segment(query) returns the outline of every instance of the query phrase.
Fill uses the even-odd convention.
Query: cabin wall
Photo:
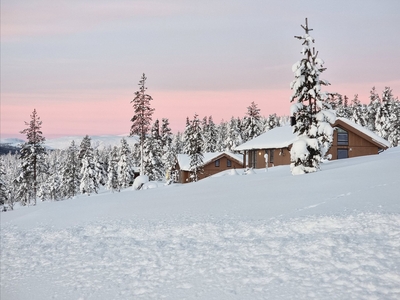
[[[281,149],[267,149],[249,150],[248,153],[247,167],[251,168],[260,169],[266,167],[265,154],[268,154],[268,167],[270,167],[282,165],[286,165],[290,164],[290,152],[286,147]]]
[[[379,148],[375,145],[368,141],[362,137],[349,130],[345,128],[341,128],[347,131],[348,135],[348,145],[338,145],[338,132],[336,129],[334,132],[334,138],[333,143],[328,153],[332,155],[332,160],[338,159],[338,149],[347,150],[348,158],[351,158],[361,156],[377,154],[379,153]]]
[[[226,170],[233,169],[239,169],[243,168],[243,164],[236,161],[237,160],[230,159],[231,164],[229,168],[228,165],[228,157],[220,157],[219,160],[219,166],[216,166],[215,161],[217,160],[214,160],[203,167],[203,172],[198,174],[198,180],[200,180],[218,173]],[[189,179],[190,175],[189,171],[179,170],[179,183],[187,183],[191,181]],[[175,168],[179,168],[178,164]]]

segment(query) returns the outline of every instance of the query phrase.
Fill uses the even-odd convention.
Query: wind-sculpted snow
[[[306,216],[286,219],[248,220],[235,216],[216,218],[209,216],[179,216],[176,220],[122,219],[103,219],[83,225],[61,228],[39,226],[29,230],[22,230],[13,225],[7,225],[2,228],[1,253],[1,299],[241,299],[400,299],[400,215],[385,213],[354,213],[325,216]],[[30,290],[40,284],[40,289]]]

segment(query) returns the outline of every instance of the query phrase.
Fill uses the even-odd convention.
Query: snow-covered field
[[[119,193],[102,192],[97,195],[85,196],[58,202],[43,202],[34,207],[24,207],[1,214],[1,299],[284,299],[400,299],[400,148],[394,148],[375,156],[341,160],[323,164],[320,172],[299,176],[292,176],[287,166],[260,170],[256,174],[231,176],[227,173],[192,184],[164,186],[140,191],[126,190]]]

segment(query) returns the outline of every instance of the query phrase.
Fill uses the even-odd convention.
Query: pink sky
[[[148,92],[153,98],[154,118],[169,118],[173,131],[183,131],[187,115],[191,119],[196,112],[200,117],[212,115],[215,123],[235,117],[243,117],[252,101],[258,104],[264,117],[274,113],[288,116],[291,91],[288,86],[293,78],[291,66],[301,58],[301,44],[293,37],[303,33],[300,27],[307,16],[319,55],[326,63],[327,70],[321,77],[333,83],[326,91],[346,94],[351,100],[356,93],[362,102],[367,103],[370,89],[375,86],[380,95],[385,86],[390,86],[395,96],[400,95],[400,39],[396,39],[400,25],[400,1],[388,1],[383,4],[377,1],[365,1],[362,6],[356,1],[341,0],[317,4],[313,0],[275,2],[233,0],[229,2],[171,0],[167,2],[159,0],[101,1],[90,0],[83,2],[38,0],[33,3],[27,0],[2,0],[1,5],[1,137],[22,137],[18,132],[25,128],[24,121],[29,121],[31,112],[36,109],[43,122],[43,134],[48,137],[72,135],[128,134],[133,111],[130,103],[142,73],[146,73]]]

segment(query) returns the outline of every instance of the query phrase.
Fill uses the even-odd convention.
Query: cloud
[[[31,1],[24,1],[3,1],[2,6],[2,10],[1,33],[2,39],[8,39],[24,37],[31,37],[53,35],[61,35],[90,30],[102,24],[134,18],[147,17],[154,17],[169,16],[181,13],[185,7],[176,2],[168,2],[155,0],[139,1],[56,1],[49,0]]]

